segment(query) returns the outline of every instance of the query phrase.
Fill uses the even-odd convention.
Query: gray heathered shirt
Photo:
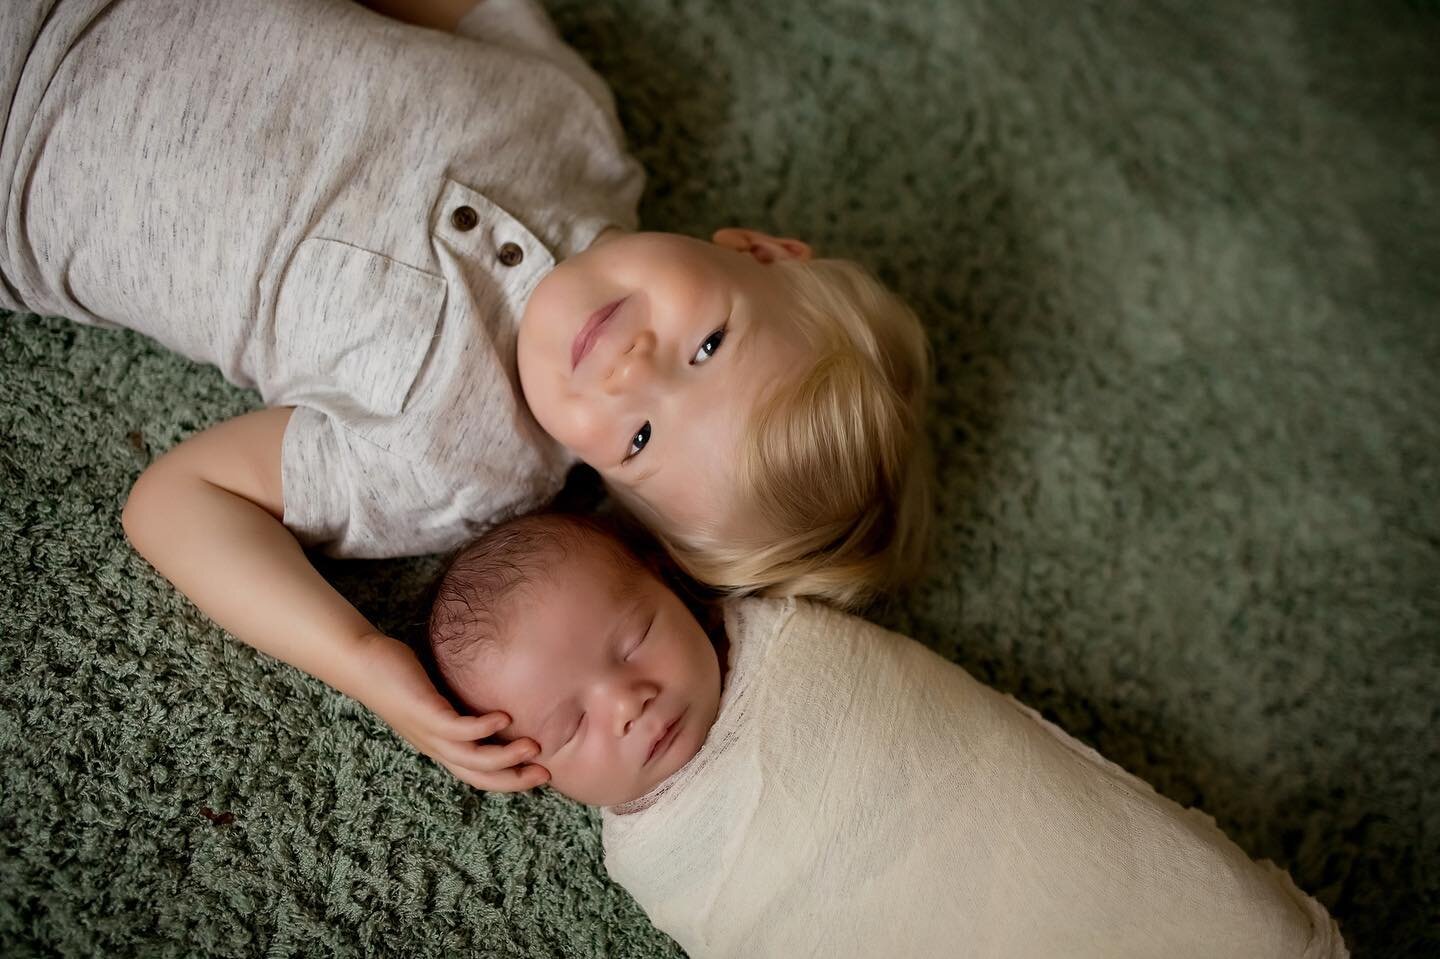
[[[502,518],[537,507],[557,491],[570,458],[536,427],[521,398],[513,351],[518,320],[535,285],[557,261],[584,249],[608,225],[633,230],[643,173],[626,149],[608,88],[561,40],[534,0],[486,0],[461,24],[462,37],[408,27],[341,0],[0,0],[0,279],[0,307],[137,330],[259,392],[268,405],[295,405],[281,453],[286,525],[306,544],[343,557],[391,556],[447,549]]]

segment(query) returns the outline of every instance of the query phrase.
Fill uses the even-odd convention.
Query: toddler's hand
[[[382,718],[395,732],[468,785],[488,791],[509,792],[528,790],[549,780],[548,770],[536,764],[524,764],[538,753],[538,746],[528,738],[501,745],[481,744],[475,741],[494,735],[510,724],[510,716],[496,711],[477,716],[461,716],[436,689],[413,651],[403,642],[377,634],[366,639],[358,674],[362,677],[356,684],[355,697]]]

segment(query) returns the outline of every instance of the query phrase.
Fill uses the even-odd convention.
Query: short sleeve
[[[549,15],[537,0],[481,0],[456,26],[457,33],[468,38],[501,46],[546,60],[562,70],[582,86],[599,105],[614,118],[615,108],[613,96],[607,84],[560,35]]]
[[[539,475],[526,482],[493,483],[449,482],[450,472],[390,451],[320,411],[302,406],[295,408],[283,439],[281,464],[285,525],[304,546],[340,558],[384,558],[440,552],[458,547],[490,526],[541,505],[557,491],[559,482]],[[475,471],[483,480],[486,471]]]

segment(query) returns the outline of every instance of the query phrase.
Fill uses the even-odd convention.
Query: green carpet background
[[[732,222],[790,233],[873,266],[919,308],[934,338],[939,382],[931,422],[941,489],[935,557],[927,578],[876,614],[1019,697],[1178,801],[1203,807],[1253,856],[1273,858],[1336,914],[1356,957],[1440,956],[1440,260],[1440,5],[1425,2],[1084,4],[1057,0],[925,0],[691,4],[672,0],[568,0],[551,6],[564,32],[614,85],[633,144],[651,173],[641,217],[647,227],[703,234]],[[257,397],[139,339],[45,318],[0,317],[0,955],[676,956],[678,951],[603,874],[596,815],[551,794],[483,795],[460,786],[335,692],[224,637],[127,549],[118,520],[126,490],[150,460],[193,431],[255,406]],[[326,565],[338,586],[387,629],[413,639],[433,560]]]

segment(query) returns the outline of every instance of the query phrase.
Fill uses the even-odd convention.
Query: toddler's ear
[[[712,242],[725,248],[749,254],[762,264],[784,259],[809,260],[814,254],[809,245],[797,239],[777,237],[760,231],[734,227],[727,227],[716,231],[712,237]]]

